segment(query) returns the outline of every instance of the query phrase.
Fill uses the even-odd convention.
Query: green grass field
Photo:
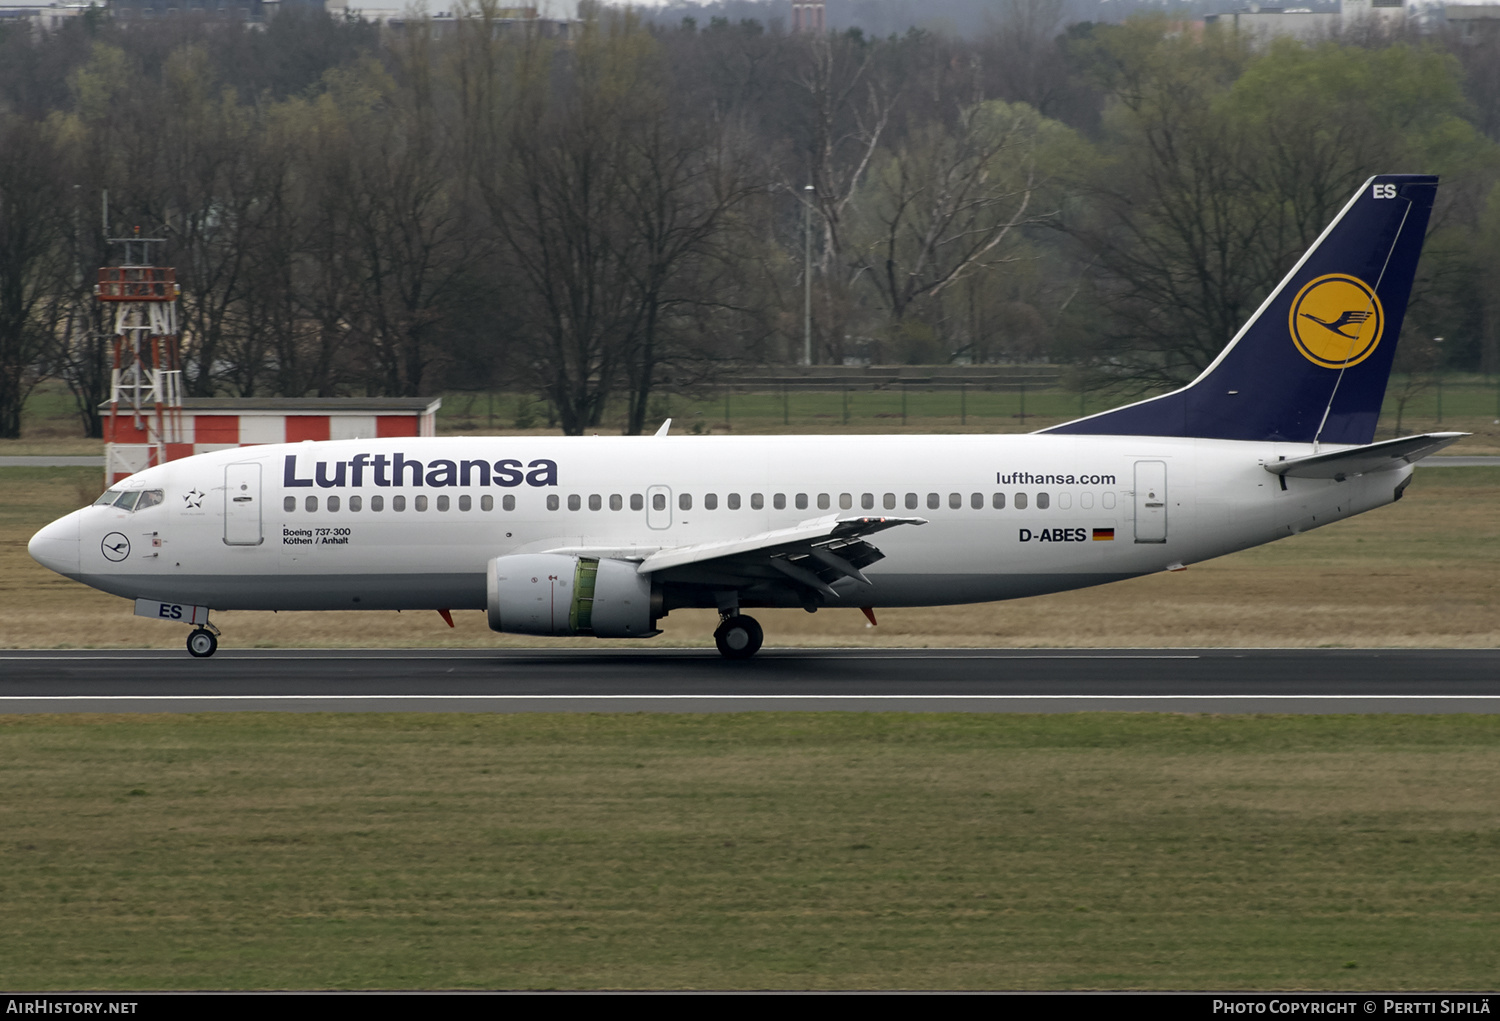
[[[766,434],[988,432],[1027,432],[1114,407],[1138,398],[1120,393],[1085,393],[1060,387],[988,390],[980,387],[938,389],[894,386],[884,389],[764,391],[726,388],[702,397],[661,395],[652,402],[651,429],[664,417],[672,417],[676,432]],[[1378,425],[1379,438],[1430,431],[1460,431],[1473,433],[1454,452],[1500,453],[1500,383],[1475,375],[1456,375],[1443,381],[1394,377]],[[439,415],[440,433],[547,432],[546,405],[522,394],[459,393],[447,395]],[[623,406],[606,413],[601,431],[619,432],[625,420]]]
[[[0,897],[0,987],[15,989],[512,988],[1493,989],[1500,958],[1500,721],[1497,717],[811,714],[657,715],[223,715],[0,717]]]
[[[696,397],[661,393],[652,402],[649,429],[671,416],[677,433],[806,434],[853,433],[1028,432],[1135,400],[1134,395],[1101,391],[1084,393],[1063,387],[990,389],[976,387],[937,389],[915,385],[906,388],[778,391],[723,388]],[[1454,374],[1442,380],[1393,377],[1378,428],[1378,438],[1429,431],[1462,431],[1474,434],[1451,451],[1457,453],[1500,453],[1500,381],[1471,374]],[[527,394],[471,392],[445,394],[438,418],[439,434],[557,434],[548,426],[546,405]],[[102,452],[102,443],[84,438],[67,390],[50,383],[38,389],[28,401],[21,440],[0,440],[0,454],[85,454]],[[620,432],[625,424],[624,404],[617,401],[605,415],[600,432]]]

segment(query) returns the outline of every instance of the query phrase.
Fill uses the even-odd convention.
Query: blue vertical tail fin
[[[1188,386],[1174,392],[1041,431],[1046,433],[1144,435],[1365,445],[1372,442],[1439,179],[1423,175],[1379,175],[1368,180],[1210,366]]]

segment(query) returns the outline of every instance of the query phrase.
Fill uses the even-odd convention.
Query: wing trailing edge
[[[841,548],[855,544],[865,536],[899,525],[920,525],[927,522],[922,518],[880,517],[840,518],[834,514],[802,522],[792,527],[764,532],[734,540],[663,549],[647,556],[637,570],[644,575],[680,567],[749,556],[816,556],[812,551],[826,546]],[[841,562],[831,567],[836,574],[848,574],[846,568],[858,569],[873,561],[859,563],[840,557],[834,548],[826,550]],[[826,560],[818,558],[820,563],[829,564]]]

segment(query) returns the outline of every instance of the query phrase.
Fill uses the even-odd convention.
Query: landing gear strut
[[[719,651],[725,658],[733,660],[742,660],[750,658],[761,648],[764,636],[762,628],[753,617],[736,613],[724,617],[713,635]]]

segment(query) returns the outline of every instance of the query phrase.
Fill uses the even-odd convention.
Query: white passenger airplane
[[[29,543],[40,564],[95,588],[135,600],[136,613],[196,625],[186,643],[192,656],[212,656],[218,644],[209,609],[430,609],[485,609],[493,630],[534,635],[641,638],[675,607],[718,608],[718,650],[729,659],[749,658],[762,646],[762,629],[743,609],[766,606],[879,608],[1001,600],[1063,590],[1170,570],[1327,524],[1400,499],[1415,461],[1464,435],[1442,433],[1371,442],[1437,184],[1436,177],[1386,174],[1366,183],[1207,370],[1182,390],[1028,435],[748,437],[572,437],[413,438],[270,445],[213,452],[150,468],[111,487],[96,503],[45,526]]]

